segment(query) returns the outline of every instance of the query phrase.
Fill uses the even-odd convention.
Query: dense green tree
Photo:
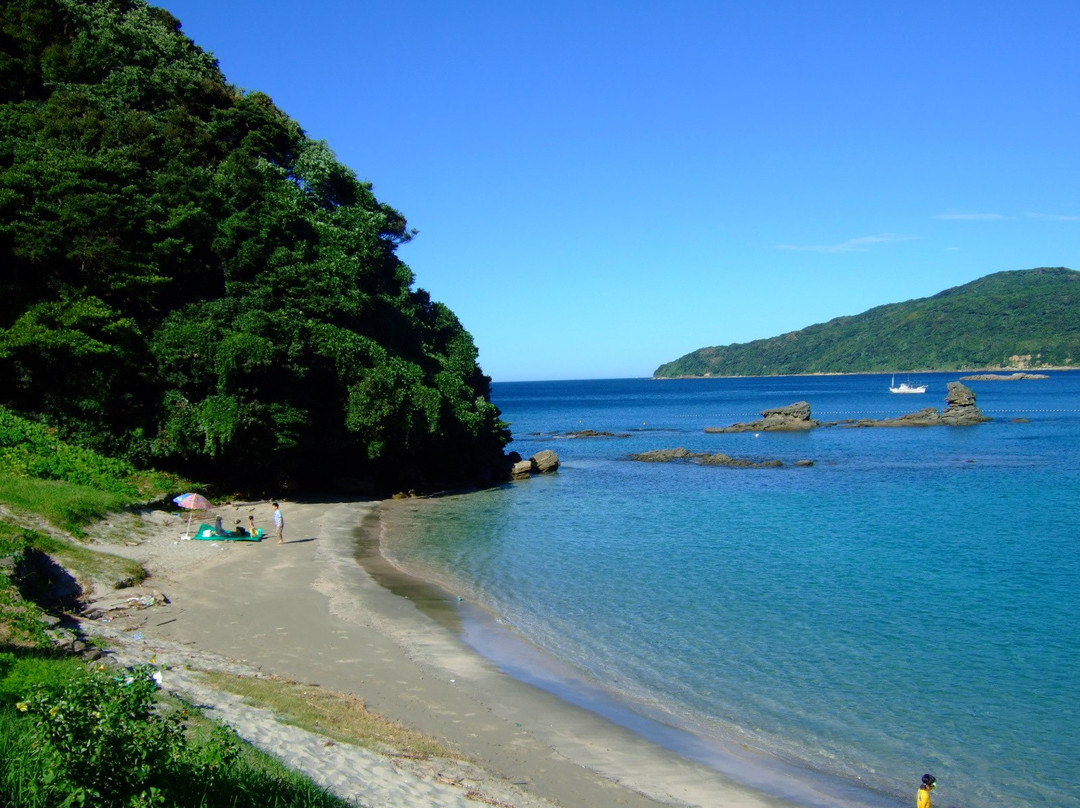
[[[0,12],[0,261],[0,400],[18,410],[45,418],[85,442],[206,479],[248,486],[277,484],[280,475],[311,483],[349,476],[385,485],[436,485],[481,476],[500,466],[508,433],[494,405],[471,338],[451,311],[414,286],[414,275],[395,253],[412,235],[402,214],[377,200],[371,186],[338,160],[327,143],[312,140],[264,94],[240,92],[225,81],[215,60],[184,36],[175,17],[140,0],[10,0]]]

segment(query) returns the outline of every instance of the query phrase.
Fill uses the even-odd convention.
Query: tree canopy
[[[706,376],[758,376],[820,373],[958,370],[993,367],[1080,367],[1080,273],[1067,268],[1041,268],[996,273],[927,298],[880,306],[855,316],[846,316],[772,338],[741,344],[702,348],[657,368],[655,378]]]
[[[402,214],[385,204],[322,142],[313,140],[262,92],[242,92],[227,82],[214,58],[181,33],[177,18],[140,0],[8,0],[0,13],[0,262],[0,403],[58,426],[70,440],[205,480],[264,487],[288,478],[313,485],[344,477],[374,480],[378,486],[445,484],[483,475],[500,465],[509,433],[490,397],[490,379],[481,372],[474,342],[452,311],[415,286],[413,273],[396,252],[412,235]]]

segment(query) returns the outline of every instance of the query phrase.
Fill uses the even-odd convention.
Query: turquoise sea
[[[803,433],[707,434],[703,428],[757,420],[763,409],[806,400],[819,421],[895,416],[944,403],[947,382],[962,374],[923,374],[909,380],[930,385],[926,395],[890,395],[889,376],[863,375],[654,381],[649,379],[495,383],[492,396],[516,436],[510,447],[525,457],[550,447],[562,458],[559,472],[476,493],[438,498],[394,509],[385,552],[404,568],[435,579],[462,600],[465,638],[516,676],[535,682],[748,783],[804,805],[910,806],[922,773],[937,775],[936,806],[1080,808],[1080,372],[1051,372],[1048,380],[968,382],[990,422],[972,427],[860,429],[838,426]],[[630,453],[674,447],[785,462],[781,469],[745,469],[631,461]],[[528,654],[491,638],[493,628],[522,640]],[[588,429],[618,433],[618,437],[571,438],[565,433]]]

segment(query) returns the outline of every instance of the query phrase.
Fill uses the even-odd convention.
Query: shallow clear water
[[[924,770],[938,775],[937,803],[960,806],[1080,806],[1080,497],[1080,373],[1053,373],[1049,381],[969,382],[991,423],[965,428],[856,429],[836,426],[803,433],[705,434],[704,428],[758,419],[762,410],[806,399],[820,421],[893,416],[944,403],[946,383],[960,374],[930,374],[912,380],[931,385],[926,396],[892,396],[886,376],[496,383],[492,395],[516,436],[511,448],[526,457],[552,447],[564,463],[557,474],[398,511],[388,553],[403,565],[433,575],[551,655],[645,711],[708,738],[743,744],[855,789],[855,804],[907,805]],[[629,461],[629,453],[674,447],[786,462],[780,469],[738,469]],[[568,438],[566,431],[612,431],[626,437]],[[811,468],[793,467],[798,459],[814,460]]]

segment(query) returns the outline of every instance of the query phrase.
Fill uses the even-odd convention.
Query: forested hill
[[[877,307],[858,315],[841,317],[797,331],[748,343],[700,349],[657,368],[653,378],[787,375],[821,373],[956,370],[997,367],[1080,367],[1080,273],[1066,268],[1041,268],[1028,270],[1000,272],[926,298]]]
[[[396,249],[413,235],[401,213],[384,204],[323,142],[313,140],[263,93],[241,91],[227,82],[215,60],[182,34],[174,16],[138,0],[4,0],[0,22],[0,405],[57,426],[63,438],[144,464],[242,488],[271,487],[289,479],[314,485],[345,477],[372,481],[379,487],[465,482],[501,464],[508,433],[492,403],[473,340],[452,311],[418,288]]]

